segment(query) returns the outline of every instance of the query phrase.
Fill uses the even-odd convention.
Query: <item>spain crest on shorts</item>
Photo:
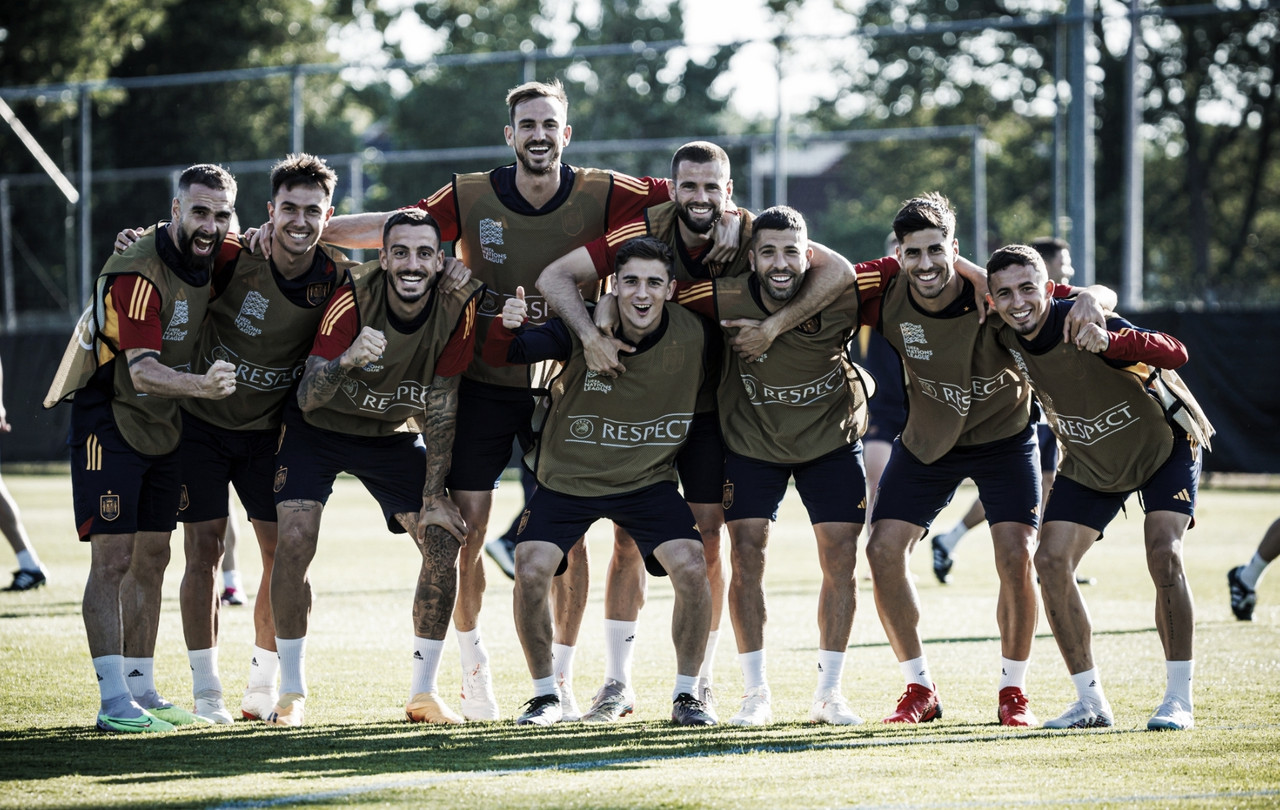
[[[179,508],[179,512],[184,511],[189,507],[190,501],[187,486],[183,484],[180,491]]]
[[[114,521],[120,516],[120,496],[112,494],[108,494],[100,497],[100,517],[107,521]]]
[[[522,513],[516,534],[518,535],[522,533],[526,527],[530,516],[530,510],[526,509]]]
[[[722,509],[726,510],[732,507],[734,500],[734,485],[731,481],[726,481],[723,486],[722,495]]]
[[[278,468],[275,474],[273,484],[273,491],[279,493],[285,485],[287,478],[287,467],[281,466],[283,467]]]

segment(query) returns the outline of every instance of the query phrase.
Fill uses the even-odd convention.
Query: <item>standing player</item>
[[[671,627],[677,655],[677,675],[672,697],[672,721],[681,725],[713,725],[715,720],[695,694],[698,669],[703,658],[711,609],[704,551],[693,514],[675,488],[675,458],[689,431],[698,391],[709,370],[710,325],[679,307],[664,306],[674,293],[671,249],[653,237],[636,237],[619,248],[614,283],[619,313],[618,338],[629,347],[628,372],[612,379],[598,375],[587,366],[582,347],[562,321],[554,318],[542,326],[519,330],[505,353],[506,331],[522,326],[527,311],[521,294],[506,303],[502,325],[487,347],[489,362],[559,360],[565,369],[552,380],[548,414],[532,459],[539,484],[522,517],[517,537],[515,611],[516,623],[534,681],[534,694],[517,723],[547,725],[563,717],[551,662],[551,617],[546,606],[549,584],[566,553],[596,520],[609,517],[624,531],[651,574],[670,575],[676,597]]]
[[[880,480],[867,549],[878,612],[908,685],[896,708],[884,722],[924,723],[942,715],[942,707],[926,661],[919,632],[919,599],[907,567],[910,553],[965,478],[974,479],[986,505],[993,538],[1000,591],[996,609],[1002,648],[998,717],[1002,725],[1027,726],[1036,722],[1025,694],[1026,671],[1038,612],[1030,564],[1040,504],[1039,474],[1029,386],[1023,385],[1008,355],[995,339],[995,330],[983,324],[969,284],[955,270],[958,252],[954,213],[943,195],[932,193],[907,201],[893,220],[902,272],[888,282],[880,299],[879,329],[902,358],[907,374],[908,417]]]
[[[481,556],[495,489],[517,438],[527,450],[532,438],[530,424],[534,403],[530,366],[491,368],[481,357],[488,330],[518,286],[532,292],[539,273],[556,258],[637,217],[646,207],[669,199],[667,182],[563,164],[560,157],[571,136],[564,89],[557,80],[549,84],[529,82],[513,89],[506,98],[510,118],[504,134],[516,157],[515,163],[487,172],[455,176],[453,182],[417,204],[440,222],[444,241],[454,240],[456,255],[489,287],[480,307],[475,356],[460,385],[457,443],[467,451],[457,454],[446,484],[469,529],[459,564],[458,601],[454,620],[460,645],[463,671],[462,713],[470,719],[498,719],[499,713],[478,622],[485,586],[485,573]],[[587,574],[584,545],[570,553],[568,575],[556,578],[558,671],[569,667],[586,600]],[[334,217],[325,238],[337,244],[363,248],[376,239],[386,213]],[[542,323],[548,315],[545,300],[532,295],[526,300],[532,323]],[[571,684],[565,683],[567,715],[574,716]]]
[[[1253,615],[1257,600],[1256,587],[1266,567],[1280,554],[1280,520],[1276,520],[1268,528],[1255,553],[1247,564],[1230,569],[1227,574],[1231,609],[1237,619],[1243,621],[1252,621]]]
[[[306,685],[303,665],[311,598],[308,569],[316,551],[321,515],[339,472],[354,474],[378,500],[390,531],[411,534],[423,556],[413,607],[415,631],[412,685],[405,715],[413,722],[463,723],[436,695],[436,671],[455,598],[457,552],[466,527],[443,487],[453,445],[459,375],[473,356],[477,302],[484,286],[475,280],[449,293],[438,283],[443,267],[439,228],[427,213],[409,208],[388,217],[378,261],[353,270],[354,282],[336,293],[320,325],[294,401],[287,403],[274,483],[279,529],[271,592],[281,670],[281,695],[266,721],[283,726],[303,726]]]
[[[34,589],[45,585],[47,581],[47,574],[27,534],[17,504],[0,478],[0,530],[14,551],[18,562],[18,570],[14,572],[13,581],[4,591],[24,591]],[[0,433],[9,433],[12,428],[8,421],[3,403],[3,371],[0,367]]]
[[[83,601],[83,616],[101,696],[97,724],[100,729],[125,732],[159,731],[199,719],[159,696],[154,683],[154,650],[158,628],[162,578],[169,559],[169,543],[181,499],[181,473],[177,450],[182,432],[179,398],[225,399],[236,389],[234,365],[218,360],[203,374],[189,374],[197,328],[205,314],[214,259],[230,227],[236,190],[235,180],[221,167],[203,164],[190,167],[180,175],[170,222],[159,225],[121,255],[111,256],[100,275],[90,311],[95,329],[90,350],[98,367],[87,382],[75,370],[92,368],[81,347],[89,346],[78,328],[44,404],[48,407],[74,393],[71,422],[72,478],[78,534],[91,545],[91,563]]]
[[[991,302],[1005,324],[998,335],[1024,377],[1033,387],[1065,452],[1046,511],[1035,560],[1050,625],[1079,696],[1063,715],[1044,724],[1052,728],[1108,727],[1114,721],[1092,656],[1090,616],[1074,579],[1075,569],[1135,489],[1145,513],[1146,563],[1156,589],[1155,620],[1166,658],[1167,684],[1164,699],[1146,725],[1151,730],[1180,730],[1194,727],[1192,700],[1194,609],[1182,562],[1183,537],[1193,520],[1203,446],[1214,431],[1176,375],[1163,371],[1183,365],[1188,358],[1184,346],[1171,336],[1138,328],[1122,318],[1109,316],[1105,327],[1086,325],[1074,341],[1062,340],[1068,303],[1052,300],[1053,286],[1038,253],[1025,245],[1011,245],[995,252],[988,263]]]

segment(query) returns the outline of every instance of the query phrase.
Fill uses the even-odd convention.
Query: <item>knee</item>
[[[1183,565],[1181,543],[1175,540],[1160,541],[1153,545],[1148,552],[1148,567],[1157,585],[1167,585],[1183,577]]]
[[[1041,544],[1034,554],[1033,560],[1035,569],[1043,582],[1058,581],[1072,578],[1074,574],[1074,564],[1066,549],[1058,548]]]
[[[887,570],[905,565],[905,551],[900,545],[873,531],[868,540],[865,552],[868,564],[873,573]]]

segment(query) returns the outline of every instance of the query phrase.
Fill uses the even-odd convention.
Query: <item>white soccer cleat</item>
[[[281,695],[277,703],[273,708],[269,715],[263,718],[267,724],[288,727],[302,727],[304,724],[305,696],[298,693],[286,693]]]
[[[1044,728],[1061,729],[1105,728],[1113,726],[1114,720],[1110,706],[1105,700],[1100,704],[1090,701],[1077,700],[1069,705],[1065,713],[1058,717],[1044,722]]]
[[[810,713],[810,722],[837,725],[859,725],[863,723],[863,719],[854,713],[850,708],[845,698],[837,688],[831,688],[815,696]]]
[[[1166,697],[1147,724],[1148,730],[1188,730],[1194,728],[1193,710],[1176,697]]]
[[[705,713],[712,718],[719,722],[717,710],[717,702],[712,680],[704,678],[699,678],[696,685],[694,695],[703,705]]]
[[[461,724],[465,722],[464,718],[456,713],[442,701],[436,693],[423,692],[414,695],[405,706],[406,718],[411,722],[435,724]]]
[[[241,702],[241,713],[243,718],[250,720],[264,720],[269,717],[277,702],[277,694],[275,689],[270,687],[251,687],[246,689]]]
[[[467,720],[480,721],[489,721],[498,720],[500,716],[498,704],[493,689],[492,677],[487,663],[481,663],[469,672],[464,671],[460,705],[461,713]]]
[[[557,691],[561,700],[562,722],[578,722],[583,717],[574,696],[571,682],[560,679],[557,684]]]
[[[763,726],[772,723],[771,696],[768,687],[758,687],[749,690],[744,694],[741,709],[729,721],[729,725],[740,726]]]
[[[234,720],[227,708],[221,692],[212,688],[195,695],[195,715],[214,724],[232,724]]]

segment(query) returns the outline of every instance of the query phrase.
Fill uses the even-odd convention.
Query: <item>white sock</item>
[[[123,666],[123,655],[107,655],[91,659],[96,674],[102,703],[104,708],[110,702],[122,697],[132,697],[125,676]]]
[[[1262,559],[1260,555],[1255,552],[1249,563],[1243,567],[1239,574],[1240,581],[1248,587],[1256,590],[1257,584],[1262,574],[1268,565],[1268,562]]]
[[[720,630],[713,630],[709,632],[703,660],[698,675],[698,679],[709,684],[713,682],[713,671],[715,654],[720,635]]]
[[[1106,701],[1101,684],[1097,667],[1072,675],[1071,678],[1076,688],[1078,698],[1082,701],[1088,701],[1096,704],[1100,704]]]
[[[939,544],[945,548],[949,554],[952,550],[953,551],[968,530],[962,519],[945,533],[939,534],[936,538]]]
[[[738,659],[744,680],[744,691],[760,688],[767,689],[765,650],[760,650],[739,654]]]
[[[821,694],[831,689],[839,690],[841,681],[845,655],[844,651],[829,651],[820,649],[818,655],[818,677],[817,694]]]
[[[1167,681],[1165,699],[1177,698],[1189,709],[1193,708],[1192,690],[1193,682],[1194,659],[1184,661],[1166,661]]]
[[[461,664],[463,672],[473,672],[479,667],[488,663],[489,657],[480,634],[479,626],[470,631],[456,631],[460,652]]]
[[[673,701],[678,695],[683,694],[694,695],[698,676],[694,675],[686,676],[677,673],[674,688],[672,694]]]
[[[573,678],[572,667],[574,653],[576,648],[568,645],[553,643],[552,650],[553,673],[560,688],[571,687]]]
[[[928,667],[926,657],[923,655],[917,658],[900,662],[901,671],[908,684],[913,683],[923,686],[931,690],[934,688],[934,682]]]
[[[151,693],[158,693],[154,681],[154,658],[147,658],[122,657],[122,661],[128,690],[135,699]]]
[[[537,697],[545,695],[558,695],[555,683],[555,678],[554,674],[545,678],[537,678],[533,679],[533,696]]]
[[[625,685],[630,685],[638,622],[604,619],[605,643],[605,678],[614,680]]]
[[[424,639],[415,636],[413,640],[413,647],[410,698],[422,692],[432,693],[437,692],[437,677],[440,660],[444,644],[443,640]]]
[[[288,639],[276,638],[281,678],[280,693],[285,694],[307,694],[305,672],[305,658],[306,636],[295,639]]]
[[[250,689],[264,689],[275,690],[277,677],[280,668],[278,652],[255,646],[253,649],[247,685]]]
[[[223,577],[224,589],[233,589],[243,593],[243,587],[241,575],[238,569],[223,570]]]
[[[1026,686],[1026,675],[1030,660],[1018,661],[1001,656],[1001,676],[999,684],[999,690],[1008,687],[1016,687],[1025,692]]]
[[[222,688],[218,668],[218,647],[212,647],[205,649],[188,651],[188,658],[192,673],[193,687],[193,695],[197,696],[204,692],[212,690],[221,694]]]
[[[34,571],[43,571],[43,567],[34,549],[20,551],[16,554],[19,570]]]

